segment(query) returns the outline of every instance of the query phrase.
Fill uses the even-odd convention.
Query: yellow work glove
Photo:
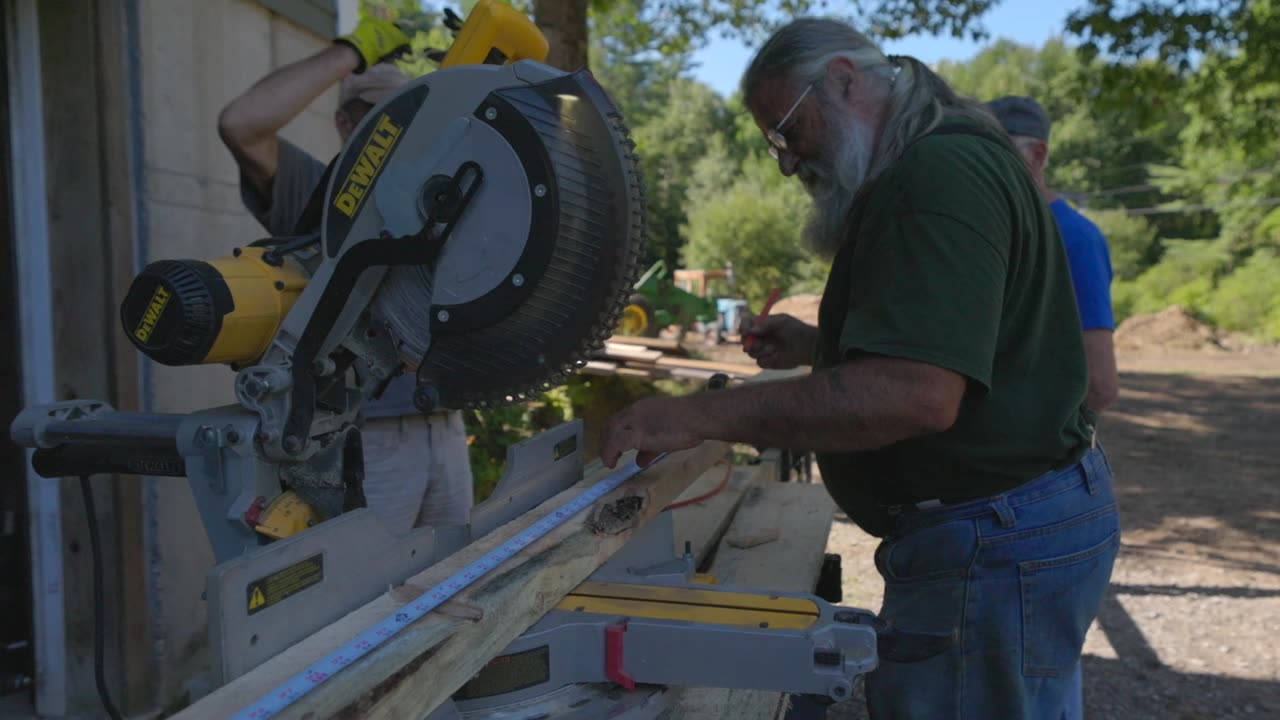
[[[400,51],[410,49],[410,40],[401,29],[391,22],[377,18],[367,17],[360,21],[356,28],[350,34],[336,39],[334,43],[341,43],[354,49],[360,58],[360,63],[355,72],[360,73],[369,67]]]

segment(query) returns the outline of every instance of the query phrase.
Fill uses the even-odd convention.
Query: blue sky
[[[990,39],[1006,38],[1037,47],[1050,37],[1063,33],[1066,18],[1070,12],[1084,5],[1083,0],[1004,0],[982,20],[990,34]],[[706,47],[695,54],[694,59],[698,66],[694,68],[693,75],[726,96],[733,93],[753,50],[736,40],[726,40],[716,37]],[[927,63],[933,63],[943,59],[966,60],[974,56],[987,44],[945,37],[913,36],[884,44],[886,53],[912,55]]]

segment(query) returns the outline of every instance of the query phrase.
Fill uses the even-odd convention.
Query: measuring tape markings
[[[420,619],[528,545],[541,538],[639,473],[665,457],[664,453],[644,468],[631,462],[559,507],[484,556],[424,593],[354,639],[265,695],[233,716],[234,720],[264,720],[277,714],[344,668],[348,667],[401,630]]]

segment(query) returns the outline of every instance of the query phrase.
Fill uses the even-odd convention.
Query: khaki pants
[[[404,535],[415,527],[426,525],[467,524],[473,502],[473,484],[465,428],[461,413],[455,412],[368,419],[362,431],[365,466],[364,490],[368,507],[393,536]]]

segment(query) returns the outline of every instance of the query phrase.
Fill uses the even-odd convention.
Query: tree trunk
[[[588,0],[533,0],[533,13],[535,23],[547,38],[549,44],[548,65],[567,71],[572,71],[588,68]]]

